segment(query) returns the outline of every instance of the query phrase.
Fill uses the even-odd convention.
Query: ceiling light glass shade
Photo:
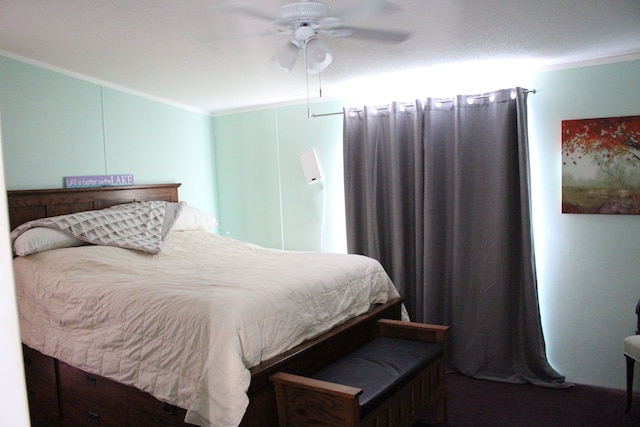
[[[309,74],[316,74],[322,71],[331,64],[333,57],[326,45],[316,38],[314,37],[307,41],[305,46],[306,52],[306,69]]]
[[[283,47],[278,50],[272,58],[272,61],[276,63],[279,67],[286,71],[290,72],[294,66],[296,62],[299,51],[299,47],[291,41],[289,41]]]

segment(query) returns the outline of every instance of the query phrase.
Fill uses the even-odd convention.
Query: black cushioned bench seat
[[[321,370],[310,377],[319,380],[361,388],[363,391],[359,398],[361,410],[360,417],[365,417],[382,402],[393,394],[418,372],[428,365],[443,353],[443,345],[437,344],[396,338],[378,337]]]
[[[446,388],[445,384],[446,334],[449,326],[425,324],[379,318],[364,334],[356,345],[335,354],[319,355],[328,361],[311,372],[305,371],[277,372],[270,377],[275,387],[279,427],[327,426],[342,427],[378,427],[383,426],[412,427],[431,406],[435,409],[436,423],[446,423]]]

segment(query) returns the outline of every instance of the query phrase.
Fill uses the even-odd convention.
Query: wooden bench
[[[295,375],[281,371],[271,376],[275,386],[279,423],[281,427],[318,425],[347,427],[374,426],[411,426],[434,405],[436,410],[437,423],[446,422],[445,355],[445,334],[449,327],[383,319],[374,324],[370,340],[360,347],[309,376]]]

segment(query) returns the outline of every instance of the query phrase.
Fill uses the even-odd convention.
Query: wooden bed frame
[[[151,426],[184,426],[185,410],[158,401],[149,394],[128,386],[82,371],[24,346],[25,368],[32,424],[38,426],[100,425]],[[276,426],[278,422],[274,387],[269,377],[279,371],[302,375],[307,375],[336,360],[368,341],[375,322],[380,318],[400,319],[402,299],[397,298],[339,326],[282,354],[265,361],[250,369],[251,383],[248,392],[250,403],[240,426]],[[178,184],[160,184],[117,187],[11,191],[7,192],[11,230],[29,220],[89,210],[106,208],[113,205],[135,201],[158,200],[178,202]]]

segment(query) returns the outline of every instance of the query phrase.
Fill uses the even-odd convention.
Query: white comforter
[[[399,295],[378,261],[363,256],[282,251],[263,248],[206,232],[184,231],[170,233],[161,252],[155,255],[116,247],[90,246],[54,250],[15,259],[14,264],[22,340],[28,346],[82,369],[145,390],[159,399],[187,409],[186,422],[204,426],[234,426],[240,423],[248,403],[249,368],[370,309],[370,304],[384,302]]]

